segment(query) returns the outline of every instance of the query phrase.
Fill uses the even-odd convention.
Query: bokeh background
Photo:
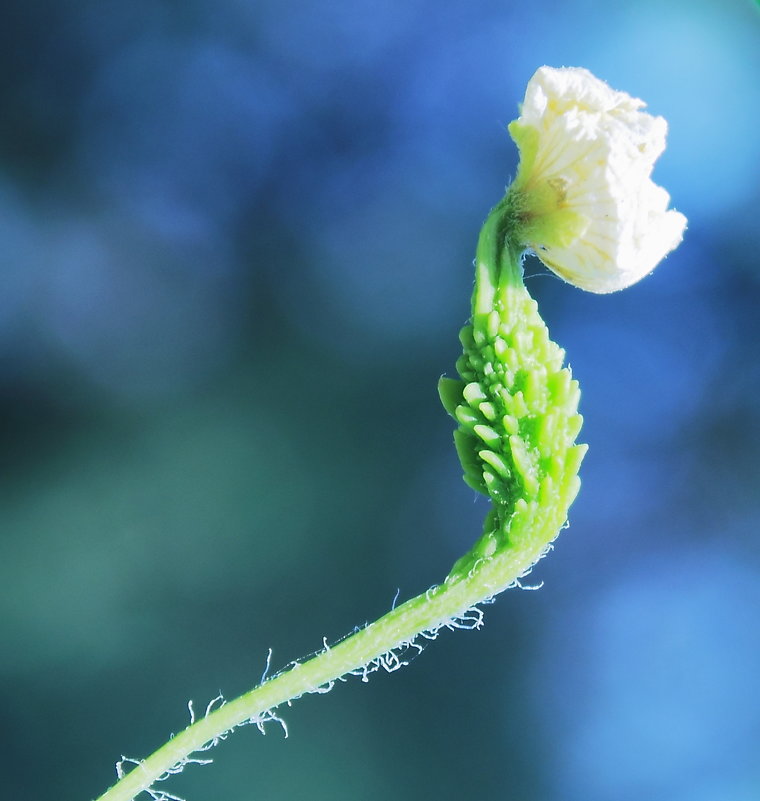
[[[474,247],[480,224],[516,169],[516,151],[505,130],[537,65],[583,65],[670,120],[669,146],[654,174],[691,222],[684,244],[639,286],[609,298],[587,295],[555,280],[533,259],[526,263],[529,287],[583,387],[584,487],[553,553],[533,571],[541,592],[510,591],[489,608],[483,631],[446,633],[401,672],[341,684],[329,697],[307,697],[283,713],[291,732],[242,730],[216,751],[214,767],[193,767],[165,788],[189,799],[477,799],[481,801],[754,801],[760,798],[760,491],[760,342],[758,8],[749,0],[602,2],[598,0],[404,0],[243,0],[105,3],[5,2],[0,27],[0,461],[0,786],[6,799],[91,799],[112,783],[119,755],[144,756],[187,721],[186,702],[240,694],[259,680],[270,646],[275,669],[362,624],[441,579],[479,533],[486,506],[463,484],[435,381],[452,370],[468,308]]]

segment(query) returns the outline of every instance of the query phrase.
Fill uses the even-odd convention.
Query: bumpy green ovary
[[[510,549],[542,549],[553,540],[566,521],[568,509],[580,488],[578,470],[587,446],[574,444],[583,420],[577,412],[580,390],[569,369],[563,367],[564,353],[551,339],[535,303],[520,282],[502,291],[496,308],[486,314],[475,314],[471,323],[460,334],[464,352],[456,364],[461,380],[441,378],[438,389],[444,406],[460,425],[453,435],[467,485],[491,498],[492,506],[485,522],[483,535],[471,550],[454,565],[448,581],[468,575],[479,562]]]

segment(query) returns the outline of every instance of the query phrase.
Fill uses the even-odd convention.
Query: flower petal
[[[616,91],[584,69],[540,67],[528,84],[520,117],[508,127],[522,154],[517,176],[510,190],[519,195],[522,244],[533,249],[541,260],[562,278],[591,292],[611,292],[628,286],[652,271],[658,262],[680,242],[687,222],[683,214],[667,210],[669,195],[650,180],[654,163],[664,149],[668,123],[661,117],[654,117],[640,110],[645,104],[641,100]]]

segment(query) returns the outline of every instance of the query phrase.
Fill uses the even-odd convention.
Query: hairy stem
[[[299,663],[199,720],[180,733],[139,764],[122,779],[100,797],[99,801],[129,801],[153,785],[156,780],[209,742],[239,725],[254,720],[283,703],[314,691],[347,674],[363,668],[381,655],[406,646],[421,632],[434,631],[451,620],[456,620],[475,604],[503,589],[504,581],[512,582],[527,571],[541,553],[526,553],[513,560],[508,574],[504,568],[486,564],[474,575],[462,581],[441,584],[406,602],[373,623],[303,663]]]
[[[582,420],[577,413],[578,387],[563,364],[564,353],[551,341],[535,304],[523,285],[519,249],[513,238],[520,222],[515,197],[508,194],[486,219],[478,242],[471,322],[460,334],[465,351],[457,364],[460,380],[442,379],[439,389],[444,406],[459,423],[455,441],[467,483],[493,501],[480,539],[454,566],[446,580],[308,660],[298,663],[187,727],[117,782],[98,801],[129,801],[237,726],[265,721],[276,707],[378,662],[389,669],[403,663],[388,656],[411,645],[418,635],[430,634],[447,625],[467,627],[467,611],[517,582],[545,552],[563,525],[579,486],[577,472],[586,447],[573,444]]]

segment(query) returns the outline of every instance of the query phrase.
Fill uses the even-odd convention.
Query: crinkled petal
[[[665,147],[667,121],[641,111],[643,101],[612,89],[583,68],[540,68],[528,84],[520,118],[509,126],[522,155],[513,191],[522,194],[520,206],[524,217],[524,244],[532,248],[543,262],[564,279],[592,292],[610,292],[628,286],[653,270],[657,263],[680,242],[687,222],[683,214],[667,210],[669,195],[651,181],[652,166]]]

